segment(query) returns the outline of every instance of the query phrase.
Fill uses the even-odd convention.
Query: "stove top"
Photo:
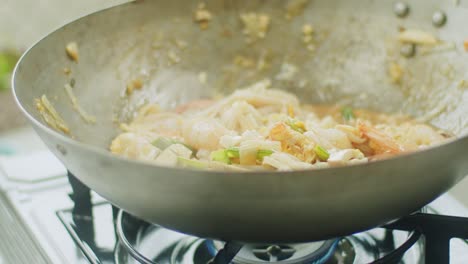
[[[443,263],[439,261],[425,261],[426,257],[434,258],[432,254],[425,254],[424,250],[428,245],[427,234],[425,240],[421,235],[422,230],[411,226],[411,219],[420,218],[417,223],[427,222],[434,217],[439,217],[433,207],[429,206],[424,210],[431,214],[418,213],[384,227],[375,229],[345,237],[316,242],[296,244],[239,244],[199,238],[172,231],[143,221],[105,202],[92,204],[88,212],[82,208],[79,215],[75,208],[57,211],[57,215],[86,258],[91,263],[109,263],[208,264],[226,263],[243,264],[259,264],[275,262],[285,264],[342,264],[365,263]],[[114,228],[112,236],[116,242],[112,247],[100,246],[97,240],[96,230],[103,223]],[[468,219],[443,216],[435,223],[441,226],[448,223],[456,226],[456,223],[451,221],[464,220],[463,224],[468,223]],[[462,240],[453,249],[466,252],[468,248],[468,244]],[[451,263],[464,263],[465,257],[455,259]],[[406,229],[415,231],[400,231],[396,229]],[[222,258],[216,262],[217,257]]]
[[[124,212],[116,213],[116,209],[106,202],[93,205],[93,211],[96,216],[86,217],[74,215],[72,209],[60,210],[56,214],[90,263],[129,263],[190,264],[208,264],[226,246],[224,242],[198,238],[169,230],[147,223]],[[381,229],[376,229],[346,237],[325,241],[297,244],[254,244],[244,245],[234,257],[231,263],[242,264],[258,264],[276,262],[284,264],[301,263],[345,264],[360,263],[370,263],[390,253],[405,243],[412,236],[406,232]],[[111,235],[119,241],[114,246],[100,245],[95,234],[96,227],[112,219],[112,215],[116,216],[113,222],[106,223],[115,227],[115,233]],[[414,246],[406,253],[401,263],[424,263],[422,251],[424,241],[418,240]]]
[[[284,264],[301,263],[320,263],[327,264],[370,263],[394,250],[408,240],[408,233],[402,232],[376,229],[346,237],[324,241],[296,244],[233,244],[231,248],[239,247],[232,257],[232,263],[239,264],[259,264],[275,262]],[[134,259],[142,263],[158,263],[162,264],[177,263],[185,263],[204,264],[213,262],[222,250],[229,246],[224,242],[205,239],[189,236],[158,227],[154,225],[149,225],[125,213],[120,213],[117,223],[120,246],[120,256],[121,264]],[[422,240],[409,251],[401,263],[423,263],[421,251],[422,247]],[[156,249],[153,245],[158,245]]]
[[[425,250],[427,244],[422,234],[427,227],[433,227],[435,219],[422,215],[414,215],[402,221],[397,222],[387,228],[378,228],[350,236],[319,242],[299,244],[255,244],[243,245],[203,239],[182,234],[149,224],[119,210],[94,193],[90,193],[75,184],[71,187],[65,168],[48,152],[27,155],[7,161],[0,159],[0,232],[15,235],[7,236],[10,240],[0,240],[0,263],[157,263],[161,264],[178,263],[234,263],[239,264],[277,262],[286,264],[299,263],[333,264],[362,263],[425,263]],[[446,193],[428,206],[426,212],[437,217],[439,214],[464,217],[468,217],[468,209]],[[456,238],[450,240],[450,263],[468,263],[468,243],[464,240]],[[458,218],[452,218],[438,225],[440,229],[456,233],[462,231],[450,227],[456,225]],[[14,164],[23,164],[38,165],[38,169],[26,176],[24,168],[15,168]],[[428,226],[415,228],[414,222],[422,222]],[[382,257],[394,262],[381,262]],[[434,247],[440,247],[444,243],[434,243]],[[88,201],[83,203],[83,197],[87,197]],[[74,203],[77,199],[82,202]]]

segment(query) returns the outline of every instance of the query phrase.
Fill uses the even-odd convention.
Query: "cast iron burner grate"
[[[188,236],[153,225],[147,223],[120,210],[116,221],[117,234],[122,247],[122,251],[126,252],[139,263],[150,264],[159,263],[183,264],[187,263],[200,264],[224,264],[228,263],[243,264],[263,264],[270,263],[293,264],[340,264],[363,263],[422,263],[421,252],[422,245],[419,233],[414,232],[408,236],[407,232],[401,232],[395,235],[395,231],[382,229],[365,232],[355,235],[333,240],[296,244],[251,244],[227,243]],[[406,257],[405,262],[401,262],[404,253],[408,251],[413,246],[410,258]],[[376,262],[381,256],[385,257]],[[158,247],[151,247],[158,243]],[[396,243],[399,247],[395,248]]]
[[[437,215],[422,213],[417,213],[400,219],[391,224],[382,227],[385,234],[384,239],[377,244],[368,243],[369,239],[361,241],[359,247],[367,248],[378,248],[379,252],[374,255],[373,261],[361,261],[357,263],[372,263],[376,264],[395,263],[400,263],[405,255],[420,243],[420,238],[424,237],[424,263],[429,264],[449,263],[450,239],[455,238],[468,239],[468,218]],[[195,256],[199,257],[205,261],[196,264],[203,264],[207,263],[220,264],[236,263],[241,264],[247,263],[256,264],[246,252],[250,252],[260,263],[274,262],[288,264],[296,263],[311,264],[317,264],[356,263],[345,261],[355,257],[353,249],[357,244],[352,236],[323,242],[316,242],[316,250],[306,250],[302,258],[297,258],[297,245],[243,245],[233,242],[226,243],[201,239],[178,234],[187,238],[181,238],[183,243],[177,243],[173,250],[182,252],[184,247],[196,244],[198,249],[203,249],[199,252],[194,252]],[[160,264],[177,263],[186,263],[178,260],[179,255],[173,255],[168,263],[161,261],[154,261],[147,258],[136,249],[128,239],[124,229],[124,223],[128,224],[125,218],[134,219],[129,228],[141,235],[141,228],[154,228],[164,231],[164,229],[147,223],[121,211],[116,215],[117,210],[113,206],[116,233],[119,239],[121,248],[125,249],[138,262],[148,264],[156,263]],[[73,176],[69,172],[69,179],[72,186],[73,192],[70,196],[75,203],[72,213],[74,219],[92,220],[92,204],[90,198],[90,190]],[[399,230],[409,232],[407,239],[396,248],[391,248],[395,241],[395,230]],[[67,228],[75,239],[73,228]],[[120,250],[114,255],[122,255],[124,250]],[[331,261],[332,257],[342,258]],[[336,251],[343,252],[339,257]],[[86,256],[86,250],[82,250]],[[307,243],[308,247],[313,244]]]

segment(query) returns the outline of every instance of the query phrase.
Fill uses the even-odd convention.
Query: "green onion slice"
[[[240,156],[239,152],[239,148],[237,147],[231,147],[225,150],[226,151],[226,155],[230,158],[239,158]]]
[[[318,145],[316,147],[315,145],[314,151],[319,159],[322,161],[327,161],[330,156],[330,155],[327,150],[322,147]]]
[[[307,131],[302,127],[297,125],[299,122],[299,121],[292,119],[294,120],[287,120],[285,123],[292,129],[300,133],[303,133]]]
[[[227,164],[231,164],[231,161],[228,155],[226,150],[222,149],[214,151],[213,151],[210,156],[211,160],[221,162]]]
[[[353,109],[350,107],[344,107],[341,112],[342,114],[343,119],[347,121],[349,121],[353,119],[355,119],[355,115]]]
[[[261,149],[259,151],[258,149],[257,155],[257,159],[259,160],[263,160],[264,157],[272,155],[275,152],[271,150]]]
[[[232,159],[240,158],[239,148],[237,147],[229,147],[231,148],[217,150],[212,152],[210,156],[211,160],[220,162],[228,164],[232,164],[231,158]],[[261,149],[257,151],[257,159],[261,161],[264,157],[272,155],[275,152],[272,150],[265,149]]]

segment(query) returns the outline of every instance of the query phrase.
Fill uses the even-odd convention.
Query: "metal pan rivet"
[[[408,43],[401,46],[400,50],[400,54],[405,57],[409,58],[414,56],[416,51],[416,46],[413,44]]]
[[[396,2],[394,6],[394,13],[399,17],[404,17],[408,15],[410,10],[409,6],[405,3],[401,2]]]
[[[439,27],[443,26],[446,22],[447,18],[445,13],[441,11],[438,11],[434,13],[432,17],[432,22],[434,26]]]

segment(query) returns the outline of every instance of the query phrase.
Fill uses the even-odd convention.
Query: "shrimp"
[[[361,144],[365,142],[367,139],[363,137],[361,132],[356,128],[352,126],[346,125],[336,125],[335,128],[345,133],[350,141],[353,143]]]
[[[304,135],[298,132],[293,130],[287,126],[283,121],[274,125],[269,134],[269,138],[274,141],[280,141],[282,150],[293,155],[303,161],[311,163],[316,160],[316,155],[313,149],[315,144],[311,139]]]
[[[197,119],[187,120],[182,126],[182,134],[185,143],[197,149],[215,150],[220,148],[220,139],[223,135],[232,134],[233,132],[224,127],[218,120],[209,118],[200,119],[196,118]]]
[[[406,150],[393,139],[393,138],[379,130],[369,125],[362,122],[358,122],[357,128],[361,132],[363,136],[369,139],[369,143],[368,144],[371,149],[374,150],[374,154],[385,154],[383,153],[397,154]]]
[[[410,147],[411,144],[416,149],[421,147],[428,146],[444,141],[446,139],[442,135],[429,126],[421,124],[414,125],[409,125],[404,137],[401,137],[400,141],[404,145]]]
[[[382,131],[389,135],[393,138],[401,145],[407,150],[416,150],[442,142],[446,139],[441,133],[432,127],[428,125],[422,124],[417,124],[410,122],[406,122],[396,126],[384,124],[380,124],[377,128]]]

